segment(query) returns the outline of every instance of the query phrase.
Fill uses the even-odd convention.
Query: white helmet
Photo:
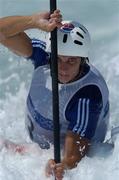
[[[88,31],[84,26],[77,22],[73,21],[64,21],[62,22],[63,26],[59,29],[58,30],[58,55],[71,56],[77,56],[84,57],[88,57],[89,53],[90,45],[90,36]],[[48,36],[46,42],[46,50],[47,52],[51,52],[51,42],[50,33],[48,33]]]

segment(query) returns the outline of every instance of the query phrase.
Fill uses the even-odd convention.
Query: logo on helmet
[[[63,24],[64,25],[60,28],[60,32],[61,31],[64,33],[69,33],[74,29],[74,25],[70,23],[67,23]]]

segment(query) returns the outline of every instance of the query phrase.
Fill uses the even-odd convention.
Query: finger
[[[58,173],[56,175],[55,173],[55,178],[58,180],[62,180],[64,176],[62,174]]]
[[[50,16],[52,17],[56,16],[57,17],[62,17],[62,15],[59,10],[54,11],[53,14],[52,12]]]
[[[48,178],[50,175],[54,175],[54,170],[56,165],[54,161],[55,160],[50,159],[47,164],[46,167],[45,172],[47,173],[45,173]]]
[[[55,168],[54,173],[58,180],[63,178],[64,176],[64,169],[60,168]]]
[[[63,178],[54,177],[57,179],[55,180],[62,180]]]
[[[49,20],[49,21],[50,24],[54,24],[56,26],[60,23],[61,25],[62,19],[58,18],[59,19],[55,18],[53,18]]]
[[[62,20],[62,15],[60,14],[52,14],[51,13],[50,18],[61,18]]]
[[[60,10],[56,9],[58,10],[54,10],[51,14],[60,14],[61,13]]]
[[[56,13],[60,13],[60,11],[61,10],[57,9],[53,12]]]

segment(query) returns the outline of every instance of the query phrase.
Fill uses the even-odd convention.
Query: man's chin
[[[58,81],[62,84],[66,84],[71,81],[69,80],[61,80],[61,79]]]
[[[58,78],[60,83],[65,84],[69,83],[71,80],[69,77],[70,76],[64,76],[66,77],[60,76]]]

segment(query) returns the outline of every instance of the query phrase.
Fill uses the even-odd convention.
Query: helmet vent
[[[84,39],[84,36],[78,32],[76,32],[77,35]]]
[[[83,45],[83,43],[77,40],[74,40],[74,43],[78,45]]]
[[[64,34],[63,41],[65,44],[67,41],[67,39],[68,35],[66,34]]]
[[[86,35],[86,31],[81,27],[78,27],[83,31]]]

